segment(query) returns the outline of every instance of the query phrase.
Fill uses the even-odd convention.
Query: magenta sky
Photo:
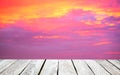
[[[9,0],[1,0],[0,3],[0,58],[105,58],[103,59],[110,58],[119,59],[120,57],[120,0],[67,0],[51,0],[53,1],[47,0]]]

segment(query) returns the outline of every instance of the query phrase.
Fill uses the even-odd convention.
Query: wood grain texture
[[[59,60],[59,75],[77,75],[76,71],[75,70],[71,61],[72,60]]]
[[[1,59],[0,66],[0,73],[12,64],[17,60],[4,60],[2,61]]]
[[[22,73],[19,75],[38,75],[39,72],[43,64],[43,62],[46,60],[32,60]]]
[[[79,75],[94,75],[90,68],[88,66],[84,61],[80,60],[73,60],[74,62],[74,64],[77,70],[78,74]]]
[[[90,66],[93,71],[95,75],[110,75],[106,70],[95,61],[93,60],[85,60],[89,66]]]
[[[51,59],[47,60],[43,59],[39,60],[34,60],[36,59],[32,60],[7,60],[3,59],[5,60],[0,60],[0,75],[120,75],[120,60],[49,60]]]
[[[120,61],[118,60],[107,60],[110,62],[119,69],[120,69]]]
[[[41,71],[40,75],[57,75],[58,64],[58,60],[46,60],[46,63],[44,65],[42,70]]]
[[[110,74],[115,75],[120,75],[120,70],[118,69],[113,65],[107,61],[105,60],[106,61],[98,60],[96,61],[103,66]]]
[[[18,75],[21,71],[22,73],[22,71],[25,67],[30,61],[28,60],[19,60],[17,61],[4,71],[0,74],[1,75]]]

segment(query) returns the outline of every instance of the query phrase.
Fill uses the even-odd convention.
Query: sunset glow
[[[0,58],[114,58],[120,58],[120,5],[120,0],[68,0],[0,0]],[[102,40],[102,39],[106,39],[107,40]],[[105,57],[100,57],[103,56]]]

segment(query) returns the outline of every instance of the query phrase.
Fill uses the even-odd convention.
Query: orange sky
[[[1,0],[0,5],[0,23],[13,23],[18,20],[26,20],[40,18],[59,17],[64,16],[71,11],[76,9],[80,9],[84,11],[90,11],[96,14],[102,14],[102,15],[104,14],[108,16],[114,16],[118,17],[120,16],[119,12],[120,14],[120,8],[118,8],[114,7],[118,4],[113,0],[101,0],[99,1],[95,0],[89,1],[91,0],[79,0],[81,1],[77,0],[51,0],[53,1],[47,0],[9,0],[11,1],[7,0]],[[106,16],[100,16],[96,15],[96,18],[101,18],[101,19],[105,17]],[[110,6],[110,3],[113,3],[113,6]]]

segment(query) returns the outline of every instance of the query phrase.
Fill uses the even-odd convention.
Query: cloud
[[[86,0],[82,1],[84,0],[79,1],[75,0],[67,1],[69,0],[57,0],[57,1],[55,0],[51,1],[47,0],[43,1],[44,0],[29,0],[31,1],[27,0],[26,1],[22,0],[18,1],[14,0],[10,0],[12,1],[10,2],[6,0],[2,0],[0,4],[0,17],[1,15],[0,20],[0,22],[3,23],[13,23],[19,20],[25,20],[44,18],[51,18],[55,17],[58,18],[64,16],[73,10],[78,9],[78,10],[89,11],[95,14],[99,15],[103,15],[105,16],[100,16],[98,17],[102,17],[98,19],[102,19],[106,17],[107,16],[118,16],[116,17],[120,16],[120,12],[119,8],[120,8],[118,5],[117,0],[109,0],[103,1],[105,0],[98,1],[96,0],[92,1]]]
[[[82,36],[87,37],[91,36],[92,37],[97,36],[102,37],[106,35],[105,31],[103,30],[98,29],[100,28],[94,28],[90,29],[85,29],[74,31],[74,33],[79,35]]]
[[[69,39],[69,37],[65,36],[51,35],[53,36],[33,36],[34,39]]]
[[[37,53],[39,57],[39,55],[49,55],[49,52],[64,54],[64,52],[68,53],[68,56],[72,55],[72,53],[78,53],[77,55],[78,57],[80,53],[84,53],[83,57],[85,53],[86,55],[90,53],[91,55],[101,52],[102,55],[104,52],[111,51],[115,49],[119,48],[119,41],[120,33],[119,35],[120,29],[120,6],[117,2],[117,0],[99,0],[101,1],[95,0],[51,0],[53,1],[47,0],[9,0],[11,1],[5,0],[1,0],[0,5],[0,36],[0,47],[5,54],[7,51],[12,54],[12,50],[14,52],[22,53],[26,51],[28,53]],[[108,39],[106,40],[100,40],[102,39]],[[92,49],[93,54],[91,52]]]
[[[101,41],[96,43],[95,42],[94,46],[98,46],[111,44],[113,42],[107,41]]]
[[[45,1],[41,0],[35,0],[27,1],[29,0],[23,1],[24,0],[19,1],[11,0],[10,4],[8,1],[1,1],[3,2],[0,2],[4,4],[0,5],[1,9],[0,18],[2,23],[4,23],[8,22],[8,23],[12,21],[21,20],[27,20],[37,18],[43,18],[56,17],[60,17],[64,15],[70,11],[71,9],[75,9],[77,7],[75,6],[70,2],[68,1],[51,1],[51,2],[48,0]],[[9,8],[8,6],[9,4]]]

